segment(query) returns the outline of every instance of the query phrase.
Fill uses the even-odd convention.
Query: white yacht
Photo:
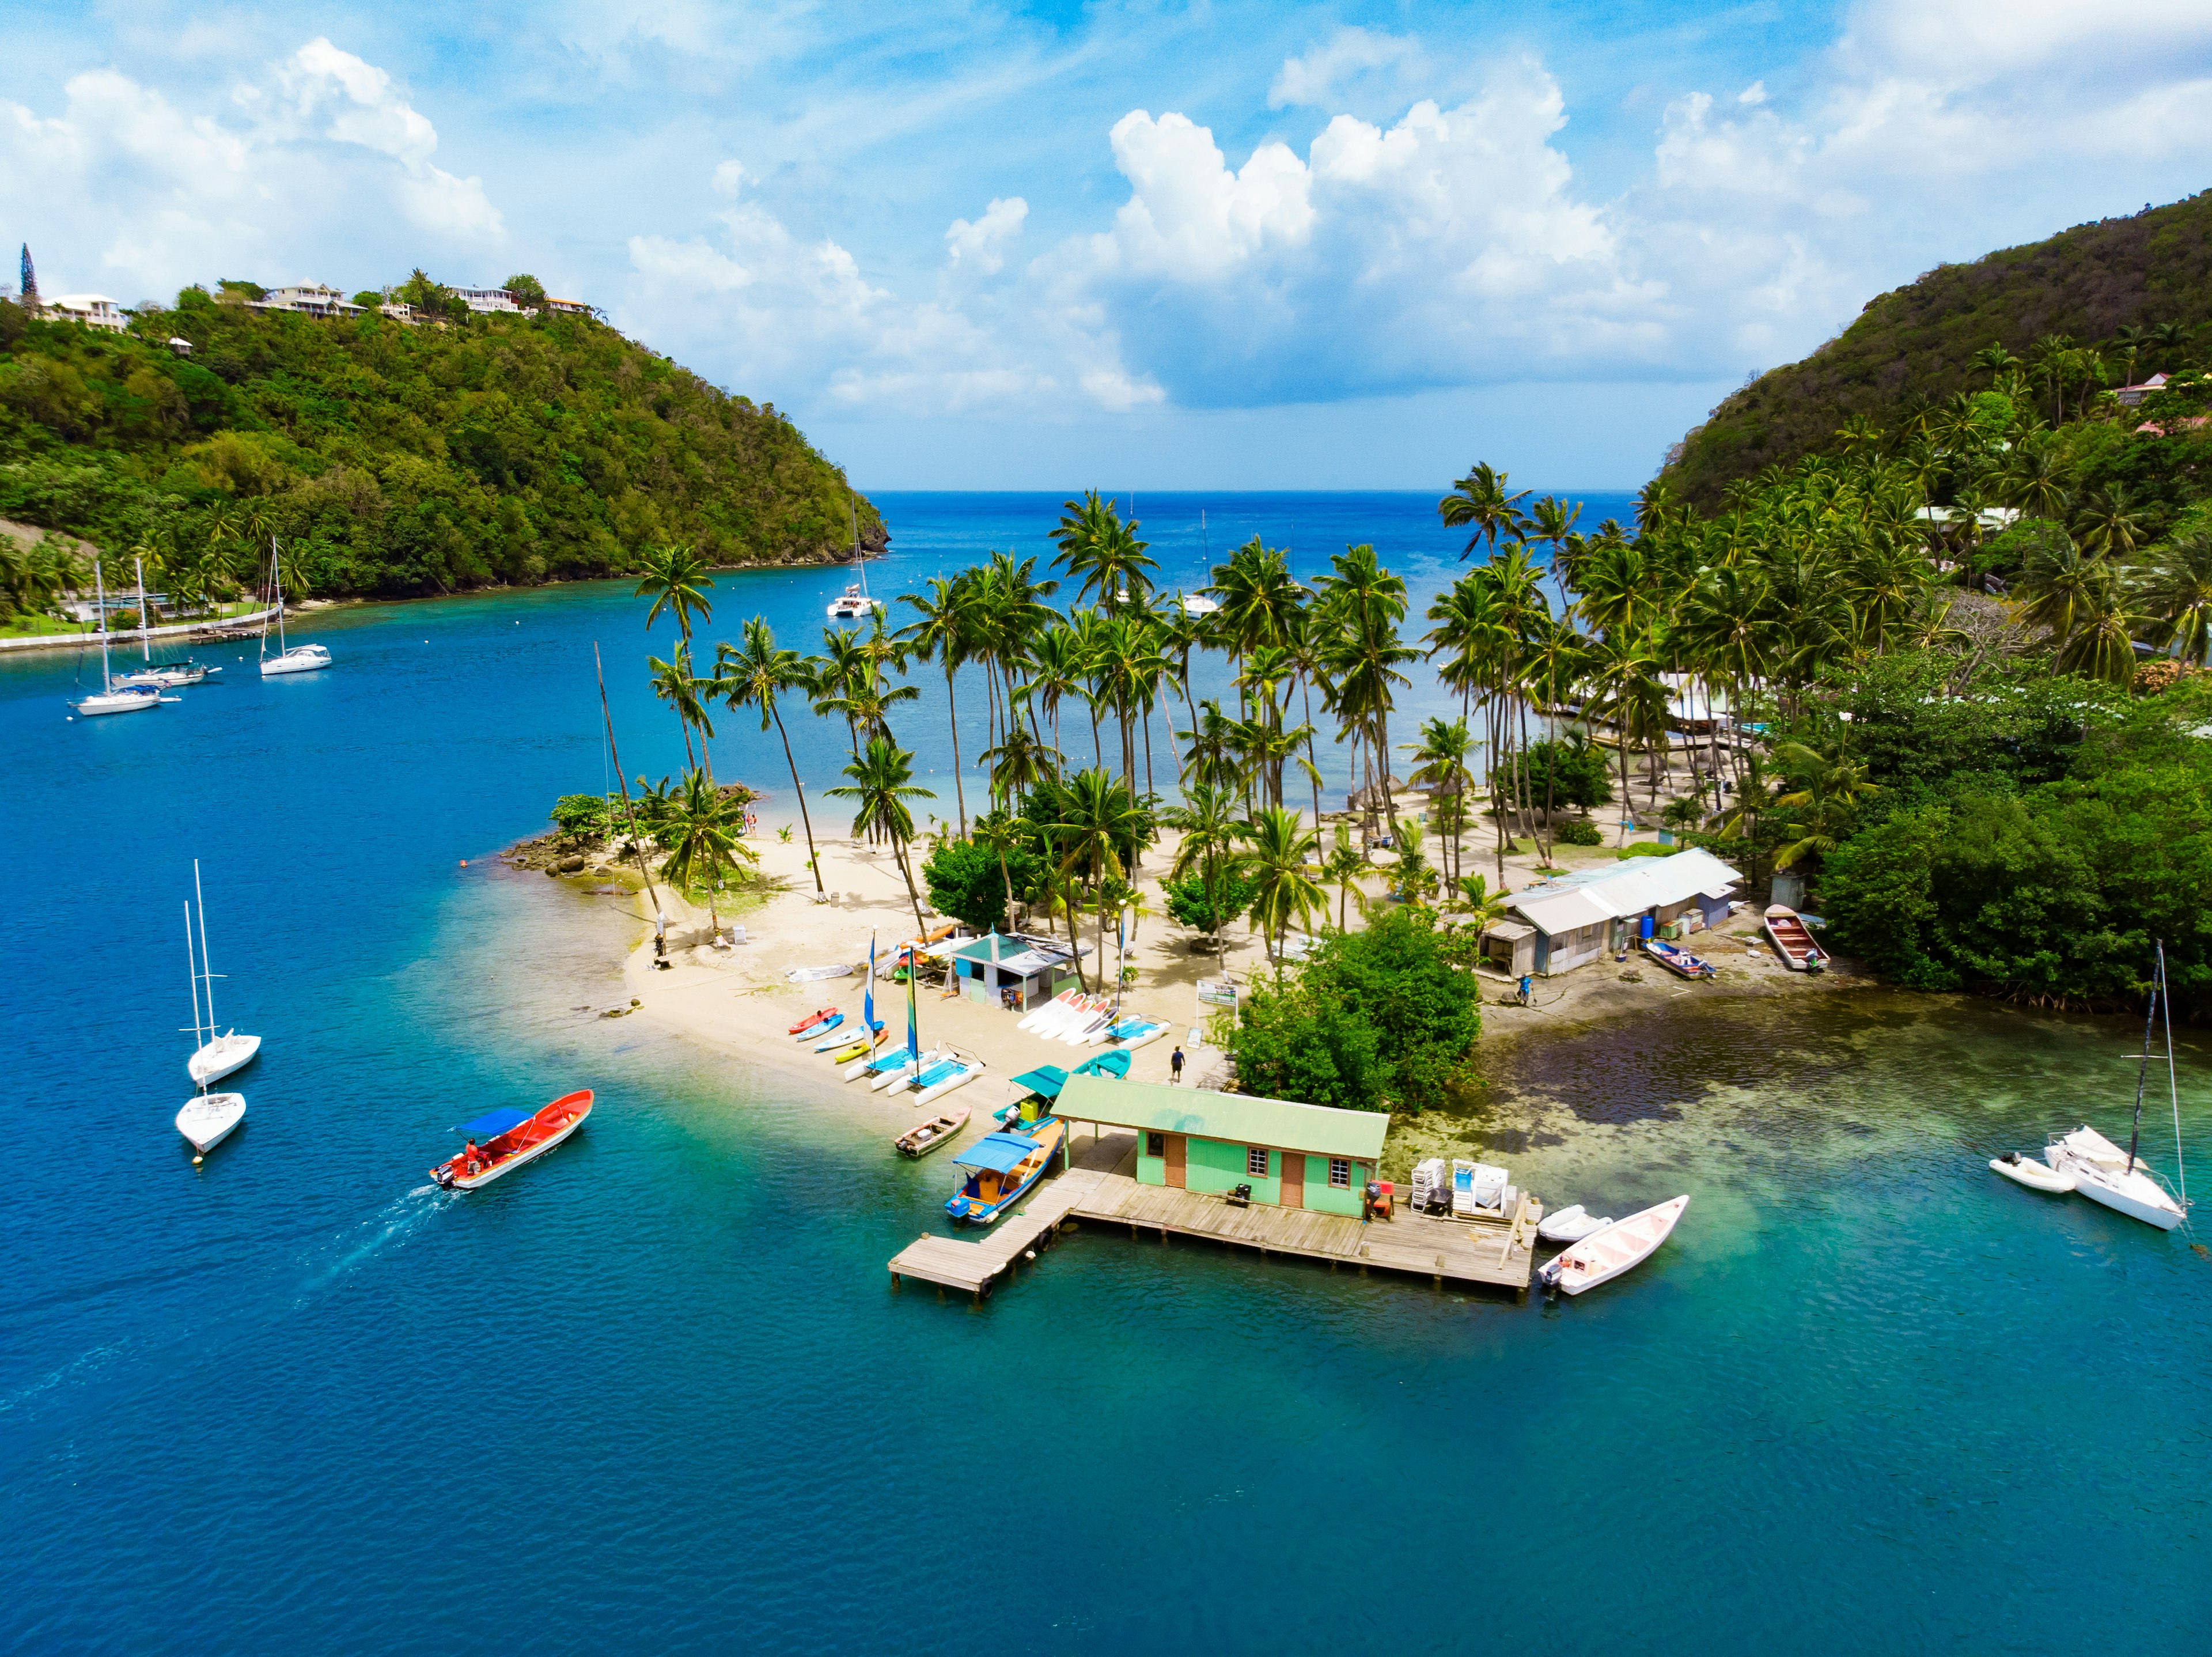
[[[264,677],[316,671],[331,665],[331,653],[323,645],[309,643],[287,649],[284,632],[283,593],[276,545],[272,539],[270,576],[276,623],[279,637],[279,653],[272,658],[266,651],[267,623],[263,625],[259,672]]]
[[[199,902],[199,943],[194,998],[196,1047],[186,1069],[192,1081],[203,1087],[242,1068],[258,1054],[263,1038],[228,1029],[219,1037],[215,1034],[216,1020],[212,1002],[212,974],[204,934],[204,910],[198,860],[194,860],[195,894]],[[204,984],[206,1017],[205,1040],[200,1040],[199,1020],[201,984]]]
[[[229,1135],[241,1122],[247,1108],[244,1095],[234,1092],[210,1093],[205,1083],[211,1078],[194,1074],[200,1090],[186,1101],[175,1118],[175,1128],[193,1147],[196,1163]],[[188,959],[188,978],[191,986],[194,1023],[191,1033],[197,1044],[193,1064],[207,1048],[198,1045],[204,1031],[200,1020],[200,962],[193,959],[193,905],[188,901],[185,905]]]
[[[882,601],[871,597],[866,588],[864,563],[857,534],[856,508],[853,512],[853,565],[856,580],[846,587],[843,593],[827,607],[827,616],[833,620],[854,620],[865,618],[873,612],[886,608]]]
[[[183,661],[156,665],[152,662],[148,599],[144,585],[142,557],[137,561],[139,629],[143,665],[140,670],[116,676],[113,682],[116,688],[161,691],[198,685],[221,673],[221,668],[204,666],[188,659]]]
[[[100,639],[102,663],[102,691],[74,702],[71,705],[79,716],[92,716],[140,710],[159,705],[162,699],[159,687],[119,685],[110,672],[109,640],[103,581],[96,556],[94,561],[96,599],[100,624]]]

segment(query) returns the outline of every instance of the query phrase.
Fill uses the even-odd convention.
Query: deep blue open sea
[[[632,927],[611,905],[490,860],[604,773],[590,647],[602,644],[630,771],[675,771],[678,733],[643,689],[641,606],[615,583],[320,612],[301,631],[335,652],[329,673],[263,683],[251,663],[148,716],[71,723],[64,700],[88,668],[66,655],[0,662],[0,826],[14,862],[0,928],[9,1162],[0,1276],[0,1649],[42,1653],[1267,1652],[1379,1648],[1664,1654],[2212,1650],[2212,1260],[2080,1199],[2041,1199],[1990,1177],[1984,1159],[2085,1118],[2124,1134],[2134,1027],[1878,991],[1743,1006],[1655,995],[1651,1016],[1498,1050],[1481,1138],[1543,1196],[1618,1212],[1686,1190],[1694,1201],[1669,1247],[1634,1276],[1567,1304],[1474,1300],[1410,1283],[1081,1233],[981,1308],[888,1290],[885,1260],[932,1221],[951,1170],[898,1164],[824,1092],[765,1080],[625,1020],[601,1021]],[[1137,505],[1174,581],[1255,532],[1311,573],[1344,541],[1370,540],[1425,593],[1449,577],[1455,548],[1424,496],[1156,496]],[[200,859],[222,1021],[264,1034],[246,1126],[197,1170],[170,1123],[186,1091],[182,912]],[[1053,498],[886,496],[895,551],[869,577],[890,591],[1001,546],[1044,553]],[[436,1194],[423,1174],[467,1116],[583,1085],[599,1090],[587,1129],[544,1161],[474,1196]],[[723,577],[710,635],[757,611],[805,649],[840,572]],[[2189,1152],[2212,1182],[2212,1049],[2183,1036]],[[718,724],[717,770],[775,787],[781,757],[740,715]],[[941,685],[901,726],[940,768]],[[2146,1147],[2171,1174],[2171,1130],[2154,1116]],[[805,763],[826,782],[836,743],[814,740]]]

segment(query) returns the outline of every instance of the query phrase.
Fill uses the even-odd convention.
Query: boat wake
[[[455,1199],[458,1194],[444,1190],[433,1182],[412,1189],[357,1225],[351,1233],[338,1238],[339,1255],[309,1277],[298,1292],[303,1299],[327,1289],[366,1261],[390,1247],[400,1246]]]

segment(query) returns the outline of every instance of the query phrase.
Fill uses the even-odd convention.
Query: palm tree
[[[1022,846],[1025,838],[1022,828],[1012,816],[1001,810],[978,819],[974,835],[975,842],[993,850],[1000,862],[1006,896],[1006,926],[1010,930],[1015,925],[1016,898],[1012,883],[1007,853]]]
[[[1128,880],[1124,847],[1133,855],[1152,836],[1152,816],[1128,788],[1099,767],[1082,771],[1061,785],[1052,832],[1061,852],[1060,869],[1063,874],[1080,874],[1090,882],[1097,898],[1097,946],[1103,984],[1103,920],[1109,882]]]
[[[2161,649],[2176,649],[2182,659],[2203,667],[2212,654],[2212,527],[2194,526],[2150,553],[2142,562],[2138,594],[2152,622],[2151,643]]]
[[[1188,786],[1181,802],[1161,812],[1161,821],[1179,832],[1180,838],[1168,874],[1169,879],[1185,880],[1194,868],[1198,869],[1210,903],[1218,908],[1224,859],[1235,849],[1240,822],[1235,790],[1201,782]],[[1218,958],[1225,963],[1225,948],[1217,919],[1215,935]]]
[[[757,862],[757,854],[739,838],[741,813],[699,769],[693,768],[685,774],[680,790],[670,802],[656,835],[668,852],[659,872],[681,891],[703,886],[708,891],[712,929],[720,931],[716,896],[726,874],[733,870],[738,860]]]
[[[1470,557],[1486,539],[1494,550],[1500,536],[1518,531],[1523,521],[1519,503],[1533,491],[1507,491],[1508,475],[1486,463],[1476,463],[1467,475],[1454,482],[1452,491],[1439,501],[1437,509],[1442,523],[1448,528],[1472,527],[1473,533],[1461,557]]]
[[[1419,744],[1406,745],[1416,764],[1407,780],[1435,798],[1441,795],[1458,801],[1472,790],[1474,781],[1468,758],[1477,746],[1464,719],[1432,718],[1423,724]],[[1447,878],[1457,879],[1457,834],[1448,842],[1451,850],[1446,860]]]
[[[2075,635],[2089,615],[2110,607],[2103,590],[2112,582],[2112,567],[2106,561],[2084,552],[2063,530],[2053,526],[2032,539],[2025,551],[2021,571],[2012,591],[2027,622],[2046,629],[2062,646]]]
[[[765,617],[757,616],[744,624],[742,649],[724,643],[717,646],[715,682],[732,709],[757,706],[761,710],[761,729],[764,734],[773,723],[780,736],[799,802],[809,850],[808,867],[816,880],[818,899],[825,893],[803,789],[778,705],[779,696],[787,691],[805,695],[811,690],[811,676],[796,651],[779,649]]]
[[[1334,829],[1334,844],[1324,862],[1321,878],[1338,886],[1340,897],[1339,931],[1346,929],[1347,901],[1356,892],[1364,904],[1364,893],[1358,884],[1370,870],[1366,858],[1353,846],[1349,828],[1340,823]]]
[[[1066,501],[1062,518],[1050,537],[1060,548],[1058,561],[1073,575],[1082,576],[1078,600],[1097,594],[1098,604],[1110,612],[1126,606],[1147,607],[1151,582],[1146,572],[1157,569],[1157,563],[1146,555],[1147,544],[1137,537],[1137,522],[1121,521],[1113,502],[1103,501],[1095,489],[1081,502]]]
[[[994,804],[1006,808],[1042,783],[1057,777],[1062,761],[1060,752],[1042,741],[1026,728],[1016,723],[1000,745],[983,752],[978,763],[989,767],[989,786]]]
[[[1251,912],[1271,960],[1280,969],[1282,946],[1290,926],[1326,909],[1326,893],[1307,872],[1306,862],[1319,851],[1319,833],[1304,826],[1301,815],[1294,810],[1273,806],[1241,825],[1240,838],[1247,847],[1236,859],[1237,870],[1257,887]]]
[[[2143,524],[2137,505],[2124,481],[2087,491],[2081,500],[2073,525],[2076,537],[2085,547],[2099,553],[2124,557],[2133,551]]]
[[[1858,801],[1881,792],[1880,787],[1866,780],[1864,764],[1852,760],[1840,750],[1826,753],[1799,742],[1784,742],[1775,748],[1775,760],[1803,777],[1800,786],[1774,799],[1775,807],[1802,810],[1804,820],[1790,824],[1785,831],[1792,838],[1776,854],[1776,870],[1790,868],[1806,858],[1832,851],[1849,830]]]
[[[648,655],[652,687],[657,698],[666,702],[678,716],[689,766],[698,763],[692,749],[691,729],[695,722],[701,726],[704,737],[712,734],[698,691],[705,682],[690,673],[688,658],[680,649],[676,661],[672,662]]]
[[[908,891],[917,925],[917,937],[925,935],[927,929],[906,850],[916,829],[907,800],[935,797],[932,792],[913,783],[912,754],[879,736],[871,739],[866,752],[842,768],[849,783],[826,790],[830,796],[855,800],[858,807],[851,827],[854,837],[888,839]]]
[[[1328,615],[1320,655],[1334,680],[1324,703],[1348,732],[1357,732],[1369,757],[1369,789],[1377,786],[1372,772],[1378,763],[1383,771],[1380,783],[1394,842],[1399,833],[1395,797],[1389,786],[1388,718],[1394,704],[1394,687],[1411,683],[1399,669],[1420,654],[1402,643],[1397,629],[1408,609],[1405,582],[1379,567],[1372,545],[1361,543],[1332,557],[1332,572],[1317,583]]]
[[[1486,877],[1478,874],[1461,876],[1454,884],[1446,905],[1450,911],[1465,915],[1477,935],[1505,918],[1507,912],[1506,894],[1503,892],[1490,892]]]
[[[1632,746],[1648,743],[1655,733],[1663,738],[1670,697],[1659,675],[1659,665],[1647,635],[1623,631],[1607,635],[1591,651],[1589,679],[1599,693],[1599,712],[1614,724],[1620,747],[1623,818],[1617,844],[1626,844],[1630,795],[1628,761]],[[1504,875],[1502,855],[1498,867],[1500,880]]]

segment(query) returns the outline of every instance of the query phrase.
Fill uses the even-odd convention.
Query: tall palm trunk
[[[769,705],[781,741],[802,814],[802,820],[809,851],[809,867],[816,880],[817,894],[823,894],[824,888],[802,784],[799,780],[787,735],[776,704],[770,698]]]
[[[958,723],[953,670],[948,660],[945,676],[947,680],[949,717],[952,751],[960,837],[964,841],[968,837],[964,802],[964,789],[958,732]]]

